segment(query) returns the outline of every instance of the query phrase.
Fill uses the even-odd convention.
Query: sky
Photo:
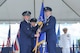
[[[80,39],[80,28],[79,30],[80,26],[80,23],[69,24],[65,23],[66,24],[60,24],[60,31],[61,33],[59,34],[63,34],[63,33],[62,29],[66,27],[67,29],[68,27],[68,34],[72,35],[71,36],[71,41],[73,44],[73,39],[76,45],[76,40],[79,39]],[[6,45],[8,34],[9,28],[9,24],[8,24],[2,23],[4,24],[0,24],[0,45],[4,44],[3,43],[3,41],[5,45]],[[19,29],[19,24],[15,23],[16,24],[10,24],[11,26],[11,43],[14,43],[15,40]],[[56,32],[57,32],[59,24],[57,24],[56,27]]]

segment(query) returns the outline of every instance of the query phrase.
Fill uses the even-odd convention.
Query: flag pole
[[[45,40],[42,45],[43,48],[42,53],[45,53],[47,51],[45,50],[47,42],[46,41],[46,34],[45,32],[44,39]],[[44,4],[44,0],[42,0],[43,5]],[[43,12],[44,12],[44,11],[43,10]]]
[[[8,5],[6,5],[6,9],[8,13],[9,20],[8,21],[9,23],[10,35],[11,36],[11,25],[10,27],[11,23],[10,18],[10,13],[8,7]],[[9,48],[11,45],[11,37],[10,36],[10,41]]]
[[[74,48],[74,39],[73,42],[73,53],[75,53]]]
[[[39,38],[38,36],[36,39],[36,46],[35,53],[40,53],[38,49],[38,45],[37,47]],[[41,29],[43,25],[43,23],[39,28]],[[39,44],[41,44],[45,41],[41,41],[43,42]],[[38,32],[39,31],[35,32],[38,33]],[[40,35],[40,34],[39,33],[39,35]],[[34,49],[33,50],[34,52]]]
[[[41,1],[44,3],[44,0]]]
[[[9,43],[9,46],[7,47],[11,47],[11,28],[10,17],[9,18],[9,30],[8,35],[9,41],[8,39]]]
[[[34,1],[34,18],[36,18],[36,5],[35,0]]]
[[[39,37],[37,37],[36,40],[36,45],[34,49],[32,50],[36,52],[34,53],[40,53],[38,49],[39,45],[38,47],[39,41],[38,43]],[[41,29],[43,25],[43,23],[39,28]],[[42,0],[42,4],[44,1],[45,0]],[[40,44],[44,42],[43,40]],[[35,17],[35,13],[34,11],[34,15]],[[35,0],[34,0],[34,4],[35,2]],[[35,32],[38,33],[38,32],[39,31]],[[35,7],[35,3],[34,6]],[[34,9],[35,12],[35,8]]]

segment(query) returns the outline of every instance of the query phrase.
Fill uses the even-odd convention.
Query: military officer
[[[69,29],[65,28],[63,29],[64,35],[63,33],[60,37],[60,47],[62,47],[62,53],[70,53],[71,43],[71,39],[69,34],[67,34],[67,30]]]
[[[30,21],[31,27],[33,32],[36,34],[37,28],[38,30],[37,19],[36,18],[32,18]],[[36,37],[32,39],[32,50],[33,50],[36,44],[35,45],[36,41]],[[34,52],[33,51],[33,53],[34,53]]]
[[[29,23],[31,12],[29,11],[24,11],[22,14],[24,20],[20,23],[20,53],[32,53],[31,49],[32,51],[32,40],[34,37],[38,37],[38,34],[34,35],[36,34],[32,31],[30,21]]]
[[[38,30],[37,19],[36,18],[32,18],[30,21],[31,27],[33,32],[36,33],[37,28]]]
[[[45,7],[44,9],[44,13],[46,18],[46,22],[47,23],[43,24],[42,30],[41,28],[41,32],[46,32],[46,39],[48,48],[48,52],[51,53],[56,53],[56,31],[55,33],[56,20],[54,16],[52,16],[52,8],[48,7]],[[40,30],[39,29],[39,31],[40,31]]]

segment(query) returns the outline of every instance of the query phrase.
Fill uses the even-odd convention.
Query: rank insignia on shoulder
[[[49,19],[46,21],[49,22]]]

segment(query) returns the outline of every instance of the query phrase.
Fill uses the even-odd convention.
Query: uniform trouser
[[[47,46],[48,48],[48,52],[51,53],[56,53],[56,42],[49,42]]]
[[[32,53],[31,48],[31,46],[21,45],[20,46],[20,53]]]
[[[62,51],[62,53],[70,53],[70,48],[63,48]]]

